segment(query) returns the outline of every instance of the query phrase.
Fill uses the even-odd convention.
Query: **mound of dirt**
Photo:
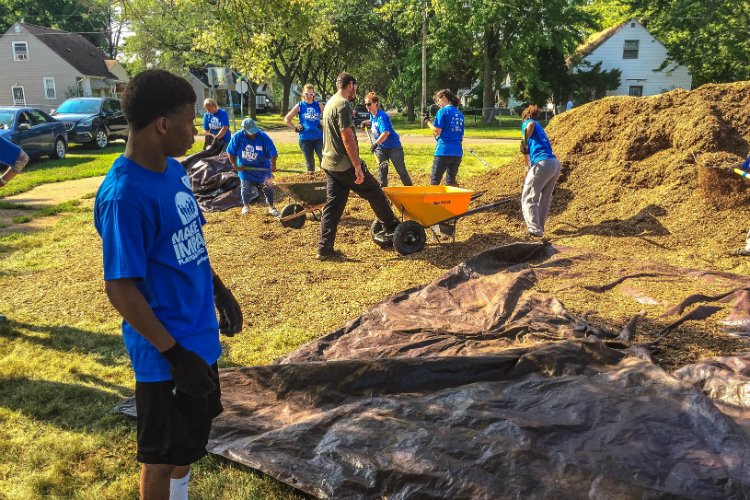
[[[723,210],[746,205],[750,199],[750,184],[733,173],[701,167],[694,161],[693,154],[697,156],[700,163],[717,166],[740,162],[748,155],[750,135],[750,81],[720,85],[705,85],[694,91],[677,90],[656,96],[641,98],[622,96],[607,98],[585,105],[555,117],[546,129],[556,155],[561,162],[564,171],[559,186],[573,191],[575,196],[567,210],[608,210],[618,202],[633,206],[655,205],[680,210],[679,205],[698,203],[703,207]],[[520,155],[509,166],[522,169],[524,160]]]

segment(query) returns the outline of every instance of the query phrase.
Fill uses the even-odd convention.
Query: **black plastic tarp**
[[[597,328],[570,314],[556,297],[537,291],[550,288],[544,280],[581,276],[575,264],[598,258],[584,252],[538,244],[519,244],[488,250],[466,261],[431,284],[393,295],[333,332],[297,349],[270,365],[221,369],[224,412],[214,422],[208,451],[260,470],[318,498],[360,499],[750,499],[750,439],[746,431],[748,369],[741,356],[717,360],[672,375],[650,362],[649,345],[631,345],[615,339],[633,336],[635,319],[621,333]],[[630,262],[616,282],[594,292],[605,293],[641,273],[678,280],[688,271],[662,265]],[[746,278],[726,274],[720,279],[737,285],[733,293],[705,297],[705,302],[735,300],[736,315],[742,316]]]
[[[220,148],[212,147],[206,150],[189,156],[181,161],[191,182],[192,190],[203,212],[212,212],[223,211],[243,204],[240,191],[241,182],[236,171],[232,166],[227,155],[223,153],[219,154]],[[254,197],[258,196],[257,190]]]

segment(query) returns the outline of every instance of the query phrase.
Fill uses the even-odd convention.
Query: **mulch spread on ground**
[[[573,315],[585,314],[591,324],[619,331],[641,310],[646,310],[632,343],[648,342],[674,318],[661,318],[663,313],[689,295],[710,287],[704,281],[632,279],[608,294],[597,294],[585,287],[607,284],[620,276],[631,260],[749,275],[750,259],[731,255],[731,249],[742,246],[750,222],[742,208],[750,197],[747,181],[735,175],[697,166],[691,152],[707,165],[740,160],[747,155],[750,136],[750,83],[705,86],[692,92],[676,91],[649,98],[612,97],[583,106],[554,118],[546,129],[564,169],[554,197],[546,235],[554,244],[585,249],[607,259],[592,261],[587,272],[545,291],[559,298]],[[227,361],[241,365],[264,364],[297,348],[300,343],[328,333],[391,294],[430,282],[476,253],[500,245],[529,240],[517,201],[458,221],[456,246],[430,241],[423,252],[404,258],[392,250],[380,250],[368,236],[373,214],[364,201],[352,195],[340,227],[336,246],[346,254],[345,260],[320,262],[315,259],[320,223],[310,220],[299,230],[285,228],[266,214],[265,203],[254,203],[249,215],[240,215],[240,208],[206,215],[208,222],[204,229],[212,264],[244,307],[245,333],[225,342]],[[91,226],[72,248],[60,248],[43,272],[3,277],[0,298],[18,316],[53,322],[98,318],[104,323],[116,317],[103,292],[100,241]],[[747,350],[744,341],[726,334],[716,320],[725,318],[732,304],[717,304],[726,309],[705,320],[686,321],[663,340],[654,361],[670,371],[705,357],[731,354]],[[486,193],[471,206],[519,195],[523,176],[523,160],[520,156],[507,165],[493,169],[487,176],[458,179],[462,186]],[[283,337],[289,328],[304,332],[304,339]],[[415,174],[415,184],[430,184],[427,174]],[[294,181],[298,176],[278,176],[279,181]],[[279,192],[278,208],[286,203]]]

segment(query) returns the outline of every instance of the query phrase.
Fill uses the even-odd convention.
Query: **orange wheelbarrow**
[[[470,201],[476,197],[474,191],[450,186],[406,186],[382,188],[384,193],[399,212],[402,221],[392,234],[392,244],[399,254],[408,255],[421,251],[426,243],[426,229],[439,224],[442,232],[444,227],[455,243],[455,229],[457,221],[463,217],[485,211],[512,201],[512,198],[498,201],[470,210],[468,208]],[[385,246],[391,242],[380,226],[379,220],[374,222],[371,234],[374,241],[381,246]]]

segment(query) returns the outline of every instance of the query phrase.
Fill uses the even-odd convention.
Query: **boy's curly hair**
[[[121,101],[122,111],[130,127],[137,131],[142,130],[155,120],[161,117],[170,117],[182,110],[187,105],[194,105],[197,98],[192,86],[183,78],[163,70],[153,69],[144,71],[138,74],[129,82],[124,91]]]

